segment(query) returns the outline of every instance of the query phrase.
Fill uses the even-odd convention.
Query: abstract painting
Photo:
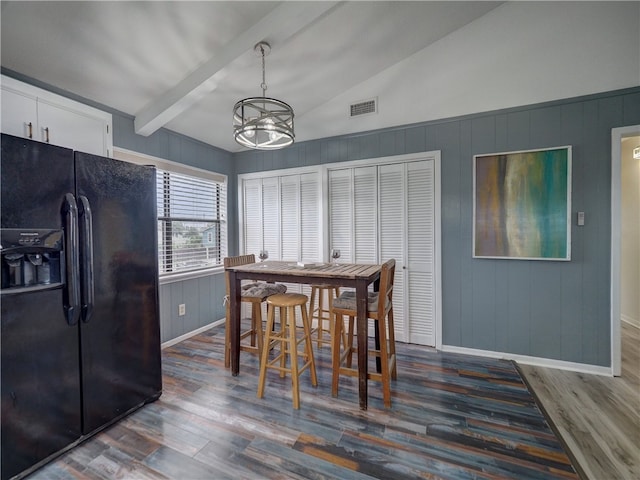
[[[571,162],[571,146],[564,146],[550,149],[474,155],[474,216],[473,233],[474,237],[473,256],[477,258],[494,258],[540,260],[570,260]]]

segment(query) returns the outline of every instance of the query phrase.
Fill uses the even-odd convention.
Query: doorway
[[[639,321],[638,305],[628,303],[638,298],[637,291],[634,295],[630,290],[637,290],[640,274],[637,231],[639,207],[633,193],[637,193],[639,183],[633,183],[636,179],[628,177],[637,174],[640,170],[640,159],[633,159],[632,152],[636,146],[640,146],[640,125],[612,129],[612,175],[611,196],[612,219],[611,242],[611,353],[612,374],[620,377],[622,369],[622,330],[621,325],[623,314],[630,323]],[[635,201],[637,205],[628,205]],[[636,192],[631,191],[635,188]]]

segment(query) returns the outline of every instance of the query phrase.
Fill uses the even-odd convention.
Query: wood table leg
[[[367,282],[363,280],[357,281],[356,288],[357,314],[356,323],[357,333],[358,355],[359,403],[361,410],[366,410],[368,401],[368,387],[367,383],[368,375],[368,334],[367,303],[368,299],[367,288]]]
[[[241,292],[241,281],[237,278],[234,271],[229,271],[230,287],[230,300],[230,350],[231,370],[232,376],[237,376],[239,372],[240,346],[240,335],[241,327],[240,323],[241,313],[241,300],[240,296]]]

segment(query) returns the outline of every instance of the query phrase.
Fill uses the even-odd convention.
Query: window
[[[162,169],[157,169],[157,201],[158,223],[159,275],[197,270],[221,265],[226,252],[226,183]]]
[[[223,265],[223,259],[227,254],[227,227],[226,223],[227,201],[227,176],[214,172],[116,147],[114,151],[114,158],[120,160],[143,165],[154,165],[157,169],[157,197],[159,274],[169,281],[172,274],[193,272]]]

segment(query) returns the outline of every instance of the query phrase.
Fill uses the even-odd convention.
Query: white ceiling
[[[268,41],[273,49],[266,59],[267,95],[287,102],[295,109],[296,141],[347,133],[334,130],[325,119],[321,129],[314,128],[323,118],[342,118],[348,114],[348,105],[334,105],[332,114],[313,115],[332,100],[484,15],[502,2],[468,1],[431,2],[427,1],[273,2],[217,1],[181,2],[22,2],[1,0],[1,64],[6,68],[134,116],[137,131],[144,135],[164,127],[229,151],[239,151],[232,137],[232,107],[241,98],[261,95],[261,61],[252,48],[259,41]],[[388,108],[377,113],[375,128],[392,127],[392,110]],[[385,91],[376,94],[383,99]]]

